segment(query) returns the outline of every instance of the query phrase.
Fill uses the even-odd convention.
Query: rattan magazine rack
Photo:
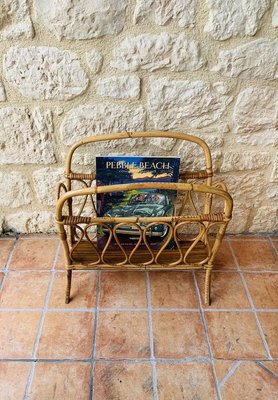
[[[56,208],[56,219],[60,238],[62,242],[66,263],[67,275],[65,303],[70,302],[70,295],[72,275],[72,270],[120,270],[124,271],[137,270],[160,270],[164,271],[181,270],[205,270],[205,303],[210,304],[211,275],[214,261],[232,214],[233,201],[223,182],[212,184],[212,163],[210,150],[207,144],[200,138],[182,133],[153,131],[145,132],[122,133],[99,135],[81,140],[71,147],[66,160],[65,183],[60,183],[58,187],[58,198]],[[74,164],[73,159],[76,150],[88,145],[92,146],[100,142],[115,140],[137,140],[139,137],[145,141],[155,138],[173,139],[198,146],[204,159],[205,170],[196,171],[180,171],[179,183],[141,183],[123,184],[108,186],[96,186],[95,172],[80,172],[73,170],[73,166],[77,169],[79,164]],[[96,193],[112,193],[140,189],[160,189],[173,190],[177,192],[174,215],[161,217],[148,217],[131,215],[127,217],[98,217],[96,209]],[[167,237],[161,244],[160,248],[153,249],[149,242],[149,233],[152,226],[163,223],[167,228]],[[132,227],[138,231],[138,238],[133,248],[125,248],[118,233],[118,228],[123,225]],[[105,247],[99,251],[97,244],[97,230],[100,226],[105,227],[108,237]],[[110,247],[112,239],[117,245],[117,249]],[[81,189],[73,189],[76,183],[82,185]],[[175,244],[169,249],[170,242]]]

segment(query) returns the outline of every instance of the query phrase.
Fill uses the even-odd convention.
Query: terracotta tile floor
[[[105,400],[163,400],[197,399],[202,400],[277,400],[278,393],[278,236],[230,236],[224,242],[218,257],[212,283],[212,303],[210,307],[205,307],[203,298],[204,276],[202,272],[73,272],[72,300],[67,306],[64,302],[65,273],[60,245],[55,236],[31,236],[15,238],[0,238],[0,386],[0,400],[53,400],[80,400],[84,399]]]

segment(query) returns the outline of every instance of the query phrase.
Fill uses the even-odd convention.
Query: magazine
[[[180,159],[179,157],[146,157],[124,156],[107,156],[105,157],[96,157],[96,176],[97,186],[119,184],[146,182],[178,182]],[[170,216],[174,214],[174,204],[176,192],[172,190],[158,189],[142,189],[138,190],[131,190],[123,192],[103,193],[97,193],[97,216],[117,217],[134,216],[159,217]],[[134,225],[121,225],[116,232],[121,244],[121,245],[133,248],[137,243],[140,232]],[[148,242],[153,248],[159,248],[166,237],[169,229],[167,225],[163,224],[154,224],[147,230]],[[108,235],[107,229],[99,226],[97,234],[97,242],[99,250],[105,247]],[[113,248],[113,242],[110,247]]]

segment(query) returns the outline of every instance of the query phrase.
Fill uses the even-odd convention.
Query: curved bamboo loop
[[[79,237],[78,238],[77,242],[74,243],[71,249],[70,254],[70,259],[74,261],[75,260],[73,256],[73,253],[74,251],[82,240],[84,236],[84,231],[80,226],[76,225],[75,228],[75,230],[80,230],[81,232],[81,236]]]
[[[61,196],[61,190],[63,189],[65,193],[67,192],[67,188],[65,184],[63,183],[59,183],[57,187],[56,196],[56,202]]]
[[[113,236],[119,248],[124,256],[124,260],[121,262],[116,263],[115,265],[120,266],[126,264],[128,261],[128,256],[119,239],[118,238],[117,231],[116,233],[119,224],[118,224],[114,226],[112,232],[113,230]]]
[[[162,246],[159,250],[155,257],[155,263],[158,264],[159,264],[158,260],[161,255],[165,249],[166,249],[170,242],[173,234],[173,228],[171,224],[167,223],[164,224],[167,225],[169,229],[169,233],[171,234],[167,234],[167,238],[165,242],[164,242]],[[152,223],[148,225],[150,226],[157,225],[157,223]]]
[[[183,255],[182,262],[189,264],[186,259],[190,254],[194,248],[203,237],[206,233],[206,229],[204,225],[200,222],[184,221],[179,223],[175,226],[176,233],[179,228],[180,228],[185,225],[196,224],[199,226],[199,233],[192,239],[188,241],[192,243],[190,245]],[[200,261],[199,262],[200,265],[204,264],[209,258],[209,256],[206,257],[206,258]]]
[[[155,256],[153,251],[148,241],[147,236],[148,236],[147,234],[149,229],[149,225],[147,225],[143,231],[143,240],[145,245],[151,256],[151,259],[142,264],[146,266],[153,264],[155,260]]]
[[[93,239],[89,236],[88,231],[89,228],[97,226],[94,224],[87,224],[84,230],[85,234],[85,236],[88,241],[91,245],[91,246],[94,250],[96,255],[97,255],[98,259],[93,264],[91,261],[90,265],[98,265],[101,260],[101,256],[98,250],[96,245],[94,243],[94,239],[96,239],[97,232],[94,236]]]
[[[106,262],[104,258],[106,254],[106,252],[110,245],[113,238],[113,232],[112,228],[108,225],[104,224],[100,224],[100,225],[105,227],[106,231],[107,229],[109,233],[109,236],[105,245],[101,253],[101,262],[105,264]]]
[[[139,236],[137,242],[132,250],[129,255],[127,253],[124,248],[123,250],[125,254],[126,258],[127,261],[132,264],[131,260],[133,255],[134,255],[137,250],[142,242],[143,235],[141,227],[138,224],[134,223],[118,223],[115,227],[115,238],[118,242],[118,238],[117,229],[119,229],[119,227],[128,225],[130,226],[134,226],[139,232]],[[120,244],[120,241],[119,242]]]

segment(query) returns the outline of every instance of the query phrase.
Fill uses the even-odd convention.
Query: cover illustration
[[[132,183],[147,182],[178,182],[180,157],[146,157],[124,156],[108,156],[106,157],[96,157],[96,178],[98,186],[107,185]],[[174,201],[176,196],[176,192],[171,190],[153,189],[143,189],[120,192],[97,194],[97,208],[98,216],[109,216],[113,217],[130,216],[139,216],[156,217],[171,216],[174,212]],[[116,232],[123,246],[127,246],[134,247],[138,240],[139,232],[134,225],[123,225],[118,228]],[[147,230],[148,242],[152,247],[160,247],[163,240],[167,235],[168,229],[167,225],[163,224],[154,224]],[[104,228],[98,228],[97,242],[99,249],[103,248],[107,240],[107,233]]]

